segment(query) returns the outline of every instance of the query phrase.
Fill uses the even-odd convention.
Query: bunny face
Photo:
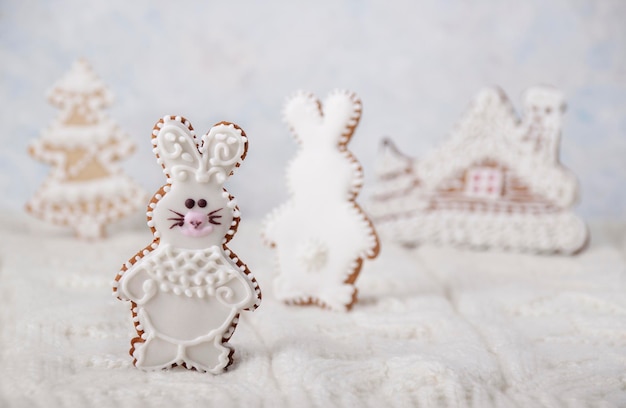
[[[156,194],[151,207],[151,218],[149,222],[160,242],[181,248],[200,249],[223,244],[227,235],[232,235],[233,224],[239,215],[234,201],[224,189],[223,185],[226,179],[245,156],[247,148],[247,138],[242,130],[230,123],[218,123],[197,143],[195,133],[188,121],[183,118],[166,116],[156,124],[153,133],[154,151],[168,178],[168,185],[163,188],[164,194]]]
[[[210,184],[180,183],[172,183],[171,190],[158,201],[153,211],[154,227],[159,234],[160,242],[181,248],[196,249],[206,248],[212,246],[220,245],[231,227],[234,217],[234,212],[228,195],[218,186]]]

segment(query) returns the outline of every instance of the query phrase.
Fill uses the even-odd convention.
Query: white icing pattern
[[[519,121],[507,97],[498,89],[486,89],[480,93],[446,144],[422,160],[415,160],[400,153],[389,139],[384,142],[378,168],[378,183],[367,208],[383,237],[407,244],[414,244],[427,242],[464,245],[479,248],[495,248],[521,251],[574,253],[582,249],[588,241],[588,232],[584,222],[570,212],[578,197],[578,184],[574,175],[559,163],[558,155],[564,100],[561,93],[550,87],[533,87],[524,94],[524,119]]]
[[[123,281],[127,284],[132,279],[131,275],[144,276],[149,284],[144,283],[141,290],[153,296],[158,290],[165,293],[170,292],[177,295],[202,298],[206,296],[215,296],[218,290],[234,279],[241,278],[240,274],[236,273],[239,268],[230,261],[218,247],[213,246],[206,249],[194,250],[182,249],[163,244],[148,254],[142,263],[133,265],[128,272],[129,276]],[[127,293],[133,292],[125,285],[122,292]],[[138,304],[144,304],[148,299],[134,301]],[[146,290],[145,285],[155,289]]]
[[[377,257],[378,249],[378,240],[372,225],[354,201],[360,189],[362,181],[361,167],[346,147],[361,116],[361,103],[355,94],[345,91],[333,91],[325,101],[323,114],[321,110],[322,105],[312,94],[298,93],[285,106],[285,119],[301,146],[296,156],[287,168],[287,183],[292,198],[267,218],[264,228],[264,237],[276,250],[278,274],[275,280],[275,295],[282,301],[295,304],[316,304],[335,310],[349,310],[356,298],[355,281],[364,259]]]
[[[149,247],[125,264],[114,283],[114,295],[123,300],[131,301],[131,308],[138,336],[132,343],[131,354],[135,359],[135,366],[144,369],[162,369],[177,365],[213,373],[220,373],[231,363],[232,349],[225,343],[233,333],[241,310],[252,310],[258,306],[261,298],[260,290],[252,274],[225,245],[235,232],[239,221],[239,212],[234,200],[224,189],[223,183],[247,153],[247,138],[241,129],[232,124],[224,122],[216,125],[202,138],[199,147],[191,123],[179,116],[166,116],[155,125],[152,138],[155,153],[168,179],[168,184],[158,191],[149,205],[148,225],[153,231],[155,239]]]

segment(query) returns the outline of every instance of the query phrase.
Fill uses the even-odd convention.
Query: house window
[[[503,184],[503,174],[500,169],[491,167],[476,167],[468,170],[466,178],[466,187],[465,191],[467,196],[480,198],[495,199],[501,196]]]

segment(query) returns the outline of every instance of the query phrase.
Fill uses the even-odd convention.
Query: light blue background
[[[364,117],[350,146],[365,167],[367,186],[372,182],[378,142],[382,136],[392,136],[404,152],[420,158],[441,144],[475,94],[485,85],[501,85],[519,110],[521,91],[535,84],[551,84],[563,90],[568,101],[561,151],[562,160],[582,181],[582,201],[576,211],[588,219],[626,217],[626,2],[620,0],[438,1],[202,1],[5,1],[0,2],[0,117],[5,128],[0,133],[0,208],[19,209],[43,181],[50,168],[27,157],[26,147],[59,113],[45,101],[45,93],[56,80],[63,76],[77,57],[86,57],[117,98],[108,113],[135,141],[139,151],[123,164],[127,172],[151,193],[165,181],[150,150],[150,132],[157,119],[166,114],[180,114],[189,118],[199,134],[221,119],[236,122],[246,130],[250,139],[249,157],[230,182],[230,191],[238,197],[244,216],[260,217],[285,199],[284,166],[295,151],[295,144],[280,118],[284,98],[299,89],[311,90],[322,98],[332,88],[346,88],[358,92],[364,103]],[[366,201],[367,187],[359,199]]]

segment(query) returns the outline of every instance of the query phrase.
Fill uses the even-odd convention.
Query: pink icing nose
[[[207,219],[205,214],[200,213],[196,211],[189,211],[185,216],[185,224],[187,224],[191,226],[196,229],[200,228],[204,223]]]
[[[207,215],[203,213],[194,211],[189,211],[184,217],[184,226],[181,232],[185,235],[194,237],[198,237],[206,235],[210,233],[214,229],[209,223],[208,225]]]
[[[184,220],[185,224],[187,224],[191,226],[196,229],[199,229],[207,219],[206,215],[202,213],[194,211],[190,211],[185,215]]]

